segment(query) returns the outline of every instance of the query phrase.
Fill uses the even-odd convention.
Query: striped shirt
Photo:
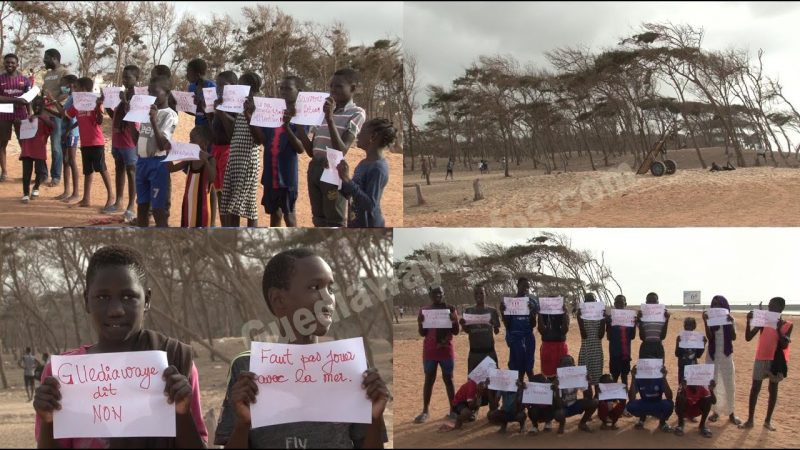
[[[644,341],[651,342],[660,342],[662,330],[665,324],[660,322],[642,322],[642,337]]]
[[[340,136],[349,131],[353,136],[357,136],[366,119],[366,111],[362,108],[357,106],[351,99],[343,108],[334,110],[333,119]],[[314,159],[324,159],[324,154],[317,151],[323,151],[328,147],[333,148],[329,129],[325,121],[323,125],[312,127],[310,131],[314,136],[313,143]]]
[[[13,97],[18,97],[33,88],[29,78],[17,72],[13,75],[9,75],[6,71],[0,74],[0,96]],[[14,113],[0,113],[0,121],[12,121],[16,119],[26,119],[28,116],[26,105],[17,104],[14,109]]]

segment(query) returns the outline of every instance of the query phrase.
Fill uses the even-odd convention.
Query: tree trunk
[[[423,205],[426,203],[422,195],[421,186],[417,183],[415,186],[417,197],[417,204],[418,206]],[[429,174],[428,177],[428,184],[430,184],[429,178]]]
[[[480,182],[480,179],[475,179],[473,183],[474,194],[474,198],[473,201],[483,200],[484,198]]]
[[[2,355],[2,345],[0,342],[0,381],[2,381],[2,383],[3,389],[7,389],[9,387],[4,369],[4,363]]]

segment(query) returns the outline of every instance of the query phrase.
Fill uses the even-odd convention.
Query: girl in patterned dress
[[[175,172],[187,169],[187,177],[181,210],[181,227],[209,227],[211,223],[210,204],[210,196],[211,184],[216,173],[215,161],[210,156],[208,152],[204,150],[209,147],[211,140],[211,132],[209,127],[200,125],[190,131],[190,142],[200,147],[199,160],[193,161],[170,162],[169,172]]]
[[[605,320],[583,320],[580,309],[578,309],[577,318],[582,341],[577,365],[586,366],[590,385],[597,386],[602,375],[604,358],[601,342],[605,334]],[[584,302],[597,302],[595,295],[591,293],[587,293],[584,298]]]

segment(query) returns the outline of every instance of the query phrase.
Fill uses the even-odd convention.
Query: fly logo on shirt
[[[287,446],[284,448],[291,449],[307,449],[307,439],[296,437],[287,437],[285,442]]]

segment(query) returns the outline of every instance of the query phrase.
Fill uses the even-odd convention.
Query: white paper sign
[[[636,365],[636,371],[637,369],[636,378],[639,379],[659,379],[663,377],[661,370],[663,366],[663,359],[648,359],[639,359]]]
[[[250,89],[250,85],[225,85],[223,89],[223,102],[216,108],[219,110],[234,113],[243,113],[244,109],[244,103],[248,96]]]
[[[450,309],[429,309],[421,311],[424,317],[423,326],[424,329],[437,328],[445,328],[449,329],[453,327],[453,324],[450,318]]]
[[[780,318],[781,314],[776,312],[771,312],[767,310],[753,310],[753,317],[751,321],[751,327],[760,327],[777,328],[777,323]]]
[[[619,309],[615,308],[611,310],[612,326],[634,327],[637,314],[637,312],[633,310]]]
[[[665,323],[665,305],[659,304],[642,304],[641,307],[642,316],[641,319],[642,322],[658,322]]]
[[[515,392],[518,390],[516,384],[519,377],[519,372],[515,370],[494,369],[490,371],[489,377],[490,379],[489,389],[498,391]]]
[[[255,342],[251,342],[250,371],[256,374],[256,381],[259,389],[256,403],[250,405],[253,428],[286,423],[305,422],[371,423],[372,405],[361,386],[364,371],[368,368],[362,337],[353,338],[317,344],[297,345]]]
[[[108,86],[102,89],[103,94],[104,98],[103,107],[114,110],[121,102],[120,93],[124,91],[124,87]]]
[[[202,89],[205,105],[205,112],[210,113],[214,111],[214,103],[217,99],[217,91],[216,87],[211,87],[209,88],[204,88]]]
[[[587,370],[587,366],[572,366],[570,367],[561,367],[557,368],[557,375],[559,383],[559,389],[571,389],[575,388],[580,389],[588,389]]]
[[[714,379],[714,364],[695,364],[693,365],[688,365],[684,366],[684,375],[687,385],[692,386],[709,386],[712,379]]]
[[[135,86],[134,89],[134,94],[137,95],[149,95],[149,86]]]
[[[86,112],[95,110],[97,106],[97,101],[98,97],[95,93],[87,92],[72,92],[73,101],[73,105],[77,111]]]
[[[463,316],[466,325],[470,325],[491,324],[491,313],[483,314],[466,314],[466,312]]]
[[[705,349],[705,344],[703,339],[705,335],[701,332],[693,331],[682,331],[680,335],[679,348],[692,349]]]
[[[163,162],[176,161],[196,161],[200,159],[199,154],[201,149],[198,145],[190,143],[175,142],[171,142],[171,148]]]
[[[552,405],[553,397],[552,385],[548,383],[527,382],[525,390],[523,392],[523,404],[536,405]]]
[[[344,158],[343,152],[329,148],[327,148],[326,153],[327,153],[328,167],[324,169],[319,181],[338,186],[341,190],[342,181],[339,175],[337,166]]]
[[[14,104],[8,103],[0,103],[0,113],[14,113]]]
[[[468,374],[468,378],[473,381],[477,383],[485,382],[491,376],[491,371],[497,369],[497,365],[491,357],[488,356],[477,366]]]
[[[32,121],[28,119],[23,119],[20,121],[19,138],[21,140],[29,139],[34,138],[38,130],[39,120],[38,118],[34,118]]]
[[[315,92],[300,92],[297,97],[295,106],[296,110],[295,116],[291,119],[291,123],[301,125],[318,126],[322,124],[324,120],[323,106],[326,100],[330,95],[329,93]]]
[[[26,101],[30,103],[40,92],[40,88],[37,86],[33,86],[30,90],[19,96],[19,98],[25,99]]]
[[[255,126],[273,128],[277,128],[283,126],[283,116],[286,109],[286,103],[284,99],[279,98],[253,97],[255,108],[251,118],[250,125]]]
[[[529,298],[527,297],[522,297],[516,298],[506,297],[502,299],[505,307],[504,315],[530,315]]]
[[[602,320],[604,316],[605,309],[605,305],[600,302],[582,302],[580,305],[581,312],[581,316],[583,320]]]
[[[190,113],[195,114],[197,113],[197,107],[194,102],[195,92],[190,92],[178,91],[172,90],[171,94],[176,101],[176,105],[177,111],[181,111]]]
[[[128,352],[65,356],[53,355],[51,361],[54,376],[60,383],[62,409],[54,412],[54,438],[149,437],[174,437],[176,433],[176,418],[174,405],[169,405],[164,394],[165,384],[161,374],[168,366],[166,351],[137,351]]]
[[[563,297],[544,297],[539,299],[540,309],[540,314],[553,315],[564,314],[563,305]]]
[[[730,323],[728,320],[729,312],[726,308],[711,308],[706,311],[708,319],[707,322],[708,326],[717,326],[726,325]]]
[[[599,383],[600,390],[599,399],[600,401],[615,400],[628,400],[628,395],[626,385],[622,383]]]
[[[156,97],[147,95],[142,95],[136,94],[131,99],[129,105],[129,110],[123,119],[125,121],[143,123],[148,123],[150,119],[149,115],[151,107],[156,101]]]

